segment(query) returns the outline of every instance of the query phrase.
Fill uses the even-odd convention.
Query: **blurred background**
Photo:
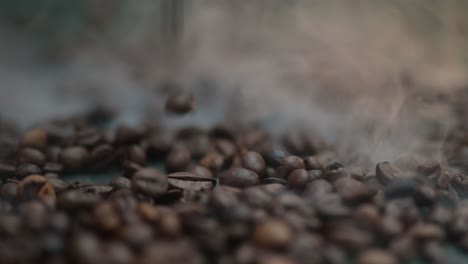
[[[370,154],[377,160],[389,158],[398,153],[420,149],[423,138],[432,137],[443,144],[448,131],[466,120],[454,113],[453,104],[465,104],[468,58],[467,42],[468,22],[468,1],[458,0],[395,0],[391,1],[377,0],[282,1],[174,0],[42,0],[2,0],[0,6],[0,119],[25,129],[47,119],[84,112],[96,106],[110,107],[118,111],[118,122],[135,123],[145,119],[162,121],[177,125],[189,123],[210,126],[218,122],[257,122],[276,136],[290,130],[303,130],[316,134],[337,145],[342,153],[353,151]],[[197,112],[181,118],[168,118],[162,115],[164,98],[173,92],[189,92],[195,94],[198,104]],[[168,81],[179,84],[177,91],[165,88]],[[440,156],[440,148],[435,148],[431,154]]]

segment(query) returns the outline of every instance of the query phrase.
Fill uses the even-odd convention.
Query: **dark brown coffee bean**
[[[335,169],[330,169],[325,171],[323,178],[331,182],[333,182],[341,178],[350,178],[350,174],[349,173],[346,169],[342,167],[339,167]]]
[[[240,188],[245,188],[259,183],[259,179],[258,175],[254,172],[243,168],[233,168],[228,170],[221,174],[219,180],[220,180],[220,184]]]
[[[276,167],[280,165],[281,165],[281,161],[289,155],[286,151],[280,148],[266,147],[261,153],[264,158],[267,165],[272,167]]]
[[[149,158],[158,159],[164,156],[169,152],[174,141],[174,135],[167,131],[163,131],[165,132],[161,132],[153,134],[147,139],[148,151],[148,156]]]
[[[52,162],[48,162],[44,165],[43,170],[46,173],[61,173],[63,170],[63,165],[59,163]]]
[[[132,180],[132,187],[135,192],[147,195],[156,197],[162,194],[167,190],[168,186],[167,179],[166,175],[163,174],[157,170],[152,168],[145,168],[138,171],[133,175]]]
[[[38,128],[34,129],[32,129],[28,131],[24,134],[23,135],[19,143],[23,146],[34,147],[40,148],[44,147],[47,143],[47,133],[45,130]]]
[[[406,260],[416,254],[415,245],[416,247],[416,245],[412,238],[409,236],[404,235],[404,236],[399,237],[392,240],[388,247],[391,252],[396,256],[403,260]]]
[[[100,143],[103,137],[101,133],[96,129],[91,127],[89,128],[80,129],[76,134],[76,144],[82,146],[87,147],[91,147],[95,146]]]
[[[388,252],[383,250],[377,249],[369,249],[360,254],[357,259],[356,263],[359,264],[398,264],[399,262],[397,258],[395,256]]]
[[[273,183],[280,184],[285,186],[287,185],[287,181],[284,180],[279,178],[273,177],[267,177],[269,178],[265,178],[262,180],[262,184],[275,184]]]
[[[220,171],[223,166],[225,161],[223,156],[220,153],[213,151],[208,153],[200,160],[200,165],[201,165],[211,170],[215,174]]]
[[[24,179],[25,178],[30,175],[33,175],[42,174],[42,170],[37,166],[33,164],[21,164],[16,167],[16,178],[20,180]]]
[[[186,170],[190,164],[191,160],[191,154],[189,150],[183,145],[175,145],[171,150],[165,160],[164,164],[167,172],[174,172]]]
[[[263,175],[265,168],[265,162],[261,155],[258,153],[253,151],[249,151],[243,155],[242,158],[242,163],[243,167],[254,172],[258,175]]]
[[[97,237],[93,234],[88,232],[78,232],[75,236],[70,239],[69,253],[72,259],[78,263],[81,264],[99,263],[103,263],[104,256],[101,250],[101,244]]]
[[[130,179],[123,177],[117,177],[115,178],[114,178],[110,181],[109,186],[111,186],[116,189],[126,189],[131,188],[131,183]]]
[[[229,161],[230,160],[236,155],[237,150],[235,145],[231,141],[223,139],[218,139],[215,144],[216,149],[225,159]]]
[[[306,158],[305,157],[304,162],[306,170],[317,170],[324,171],[324,168],[322,164],[318,158],[314,156],[311,156]]]
[[[130,264],[135,263],[133,253],[129,247],[125,244],[122,242],[112,241],[114,242],[109,242],[104,245],[103,253],[105,260],[103,263],[124,264]]]
[[[214,176],[210,170],[203,166],[197,165],[190,167],[188,171],[195,174],[208,178],[214,178]]]
[[[318,197],[324,194],[332,192],[333,187],[330,183],[323,179],[320,179],[307,183],[306,189],[304,193],[305,196],[312,197]]]
[[[0,197],[3,199],[11,201],[15,199],[16,197],[18,185],[18,182],[6,182],[8,183],[4,183],[0,188]]]
[[[130,178],[138,171],[144,168],[140,165],[127,160],[123,162],[122,167],[124,174],[125,177]]]
[[[393,217],[385,216],[387,217],[383,217],[378,227],[379,232],[385,236],[392,237],[394,237],[402,233],[403,229],[403,224],[394,217]]]
[[[296,169],[289,174],[287,178],[287,182],[288,188],[299,190],[303,189],[305,188],[307,183],[311,181],[310,177],[309,172],[304,169]]]
[[[20,182],[17,189],[17,195],[21,200],[39,199],[45,201],[55,202],[55,192],[54,188],[46,178],[40,175],[30,175]]]
[[[69,185],[64,181],[58,178],[50,178],[46,177],[49,183],[53,186],[56,193],[59,193],[67,190]]]
[[[177,94],[179,95],[174,95],[169,97],[166,102],[165,107],[166,111],[170,113],[179,114],[185,114],[193,110],[195,107],[196,102],[195,101],[195,97],[191,94]]]
[[[67,170],[77,170],[83,168],[86,164],[89,158],[89,154],[87,150],[83,147],[77,146],[71,146],[73,147],[68,147],[62,150],[60,154],[60,161],[64,166]]]
[[[139,142],[144,136],[146,132],[144,128],[145,127],[133,127],[125,125],[122,125],[117,128],[115,138],[116,142],[122,144],[135,144]]]
[[[377,192],[377,190],[356,180],[352,178],[338,178],[333,184],[333,186],[336,191],[342,198],[345,203],[357,203],[366,201],[370,201]]]
[[[91,168],[98,169],[106,168],[110,166],[114,161],[117,156],[117,154],[115,150],[111,145],[105,144],[100,144],[92,149],[89,156],[89,164]]]
[[[197,264],[207,263],[207,262],[198,251],[191,244],[180,241],[165,241],[163,242],[153,243],[145,247],[142,253],[139,263],[144,264],[149,264],[158,263],[165,264],[174,263]]]
[[[440,240],[444,238],[445,236],[444,230],[439,227],[438,225],[432,224],[417,224],[410,228],[408,232],[410,236],[417,240]]]
[[[291,258],[287,256],[281,255],[274,255],[268,254],[270,255],[264,255],[260,256],[260,257],[256,263],[261,264],[296,264],[296,262]]]
[[[302,159],[296,156],[291,155],[286,157],[281,160],[280,164],[277,169],[278,173],[281,177],[285,177],[290,174],[293,170],[298,169],[304,169],[305,167],[304,163]]]
[[[60,175],[56,173],[54,173],[48,172],[50,173],[46,173],[43,175],[44,177],[49,179],[50,178],[58,178],[56,179],[60,178]]]
[[[101,198],[99,194],[92,192],[87,192],[81,189],[71,189],[73,190],[68,190],[64,192],[60,193],[57,202],[58,207],[65,210],[74,210],[82,208],[87,208],[91,207],[98,202]]]
[[[375,205],[369,204],[365,204],[358,206],[353,212],[353,217],[358,223],[363,225],[364,226],[369,226],[373,227],[377,226],[380,222],[381,221],[381,217],[380,213],[378,209]]]
[[[116,229],[121,225],[117,210],[111,202],[101,202],[94,207],[93,212],[93,220],[97,228],[104,231],[111,231]]]
[[[16,169],[15,166],[9,164],[1,163],[0,164],[0,179],[13,178],[15,174]]]
[[[258,246],[270,249],[278,249],[283,248],[289,245],[293,239],[294,235],[292,231],[288,225],[282,221],[277,219],[267,219],[260,222],[255,226],[253,233],[253,239]]]
[[[325,219],[348,218],[352,215],[350,209],[343,204],[339,195],[331,193],[325,193],[324,194],[312,196],[315,207],[318,213],[321,217]],[[315,183],[322,180],[318,180],[311,183]]]
[[[184,190],[196,191],[209,190],[215,187],[216,183],[216,180],[198,175],[193,173],[187,172],[179,172],[177,173],[172,173],[167,176],[167,180],[171,188],[176,188]]]
[[[132,145],[127,148],[125,156],[125,159],[137,164],[142,165],[140,166],[145,166],[146,162],[146,155],[145,151],[141,146],[137,145]]]
[[[376,165],[376,175],[378,179],[381,183],[385,185],[394,180],[398,178],[403,176],[403,172],[397,167],[387,162],[383,162]]]
[[[17,159],[17,164],[22,164],[27,163],[34,164],[41,168],[46,164],[46,157],[43,153],[38,150],[31,148],[22,148],[18,154]]]
[[[122,240],[126,242],[132,247],[136,249],[141,248],[147,244],[152,240],[153,236],[152,229],[146,223],[142,222],[136,222],[128,225],[122,226],[121,228],[117,229],[118,233],[118,237]]]

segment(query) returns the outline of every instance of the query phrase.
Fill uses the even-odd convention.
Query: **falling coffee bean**
[[[195,97],[191,94],[177,94],[179,95],[174,95],[169,97],[166,102],[165,107],[166,111],[171,113],[178,114],[185,114],[191,111],[195,108]]]

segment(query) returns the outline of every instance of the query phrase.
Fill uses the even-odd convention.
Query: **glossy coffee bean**
[[[252,151],[249,151],[243,155],[242,158],[242,166],[246,169],[250,170],[254,172],[258,175],[263,175],[265,168],[266,165],[264,160],[260,154],[256,152]]]
[[[71,146],[73,147],[68,147],[62,150],[59,157],[60,161],[64,166],[67,170],[76,170],[80,169],[84,167],[88,161],[89,157],[89,153],[88,152],[84,147],[76,146]]]
[[[222,173],[219,179],[220,180],[220,184],[240,188],[245,188],[254,185],[258,184],[260,180],[258,175],[254,172],[243,168],[232,168]]]
[[[167,190],[168,186],[167,180],[167,176],[163,174],[157,170],[152,168],[145,168],[138,171],[133,175],[132,180],[132,187],[135,192],[155,197],[163,194]]]

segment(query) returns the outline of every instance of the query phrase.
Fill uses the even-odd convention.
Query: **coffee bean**
[[[372,241],[372,234],[364,229],[359,228],[351,223],[346,223],[336,223],[331,227],[328,235],[329,239],[348,250],[352,250],[356,251],[364,249],[369,246]]]
[[[0,163],[0,179],[13,178],[15,174],[16,169],[15,166],[3,163]]]
[[[227,185],[239,188],[244,188],[250,186],[255,185],[259,183],[259,179],[258,175],[254,172],[243,168],[233,168],[228,170],[221,174],[219,178],[220,182],[220,184],[225,185]]]
[[[158,196],[164,193],[168,186],[167,179],[166,175],[162,174],[162,173],[155,169],[149,168],[145,168],[138,171],[133,175],[132,180],[132,187],[135,192],[151,196]]]
[[[44,130],[39,128],[35,128],[28,131],[24,134],[23,135],[20,141],[21,146],[35,147],[40,148],[44,147],[47,143],[47,132]]]
[[[263,255],[265,256],[261,256],[256,263],[261,264],[295,264],[296,262],[291,258],[286,256],[280,255]]]
[[[189,165],[191,161],[191,154],[189,150],[183,145],[175,145],[171,150],[165,160],[164,164],[167,172],[173,172],[182,171],[188,168]]]
[[[42,170],[37,166],[33,164],[21,164],[16,167],[16,178],[20,180],[24,179],[25,178],[30,175],[42,174]]]
[[[91,127],[89,128],[80,129],[76,134],[76,144],[79,145],[87,147],[91,147],[95,146],[101,142],[102,138],[103,138],[101,132],[96,129]]]
[[[307,183],[311,181],[309,174],[309,172],[304,169],[296,169],[289,174],[287,178],[287,184],[289,188],[293,189],[300,190],[305,188]]]
[[[89,154],[87,150],[83,147],[77,146],[71,146],[73,147],[68,147],[62,150],[60,154],[60,161],[64,166],[67,170],[77,170],[83,168],[86,164],[89,158]]]
[[[129,146],[126,151],[125,159],[137,164],[144,166],[146,163],[146,154],[144,149],[140,146],[136,145],[131,145],[133,146]]]
[[[296,156],[291,155],[284,158],[280,161],[280,165],[278,167],[278,172],[281,177],[285,177],[290,174],[293,170],[298,169],[304,169],[305,167],[304,163],[302,159]]]
[[[418,224],[414,226],[408,231],[408,232],[410,236],[417,240],[439,240],[443,239],[445,235],[444,230],[441,229],[438,225],[432,224]]]
[[[395,264],[399,263],[398,259],[390,253],[389,252],[377,249],[369,249],[359,255],[356,262],[358,264]]]
[[[341,178],[350,178],[349,172],[344,168],[342,167],[337,167],[339,168],[326,170],[326,171],[323,177],[327,180],[331,182],[333,182]]]
[[[220,153],[214,151],[207,153],[200,161],[200,165],[209,169],[215,174],[220,171],[223,166],[225,161],[223,156]]]
[[[308,183],[305,190],[304,195],[308,197],[318,197],[324,194],[329,193],[331,192],[333,188],[331,184],[325,180],[321,179],[319,179]]]
[[[260,154],[256,152],[252,151],[249,151],[243,155],[242,158],[242,164],[244,168],[250,170],[254,172],[258,175],[263,175],[265,168],[265,162]]]
[[[164,263],[178,263],[193,264],[197,264],[208,263],[200,254],[191,244],[180,241],[165,241],[163,242],[153,243],[145,247],[140,258],[141,264]]]
[[[40,175],[30,175],[21,181],[17,189],[17,196],[21,199],[25,200],[36,199],[40,199],[44,201],[48,201],[55,202],[55,192],[54,188],[46,178]]]
[[[71,211],[83,208],[89,208],[102,199],[99,194],[91,192],[87,192],[82,189],[74,189],[72,190],[68,190],[59,194],[57,202],[57,206],[62,209]]]
[[[216,183],[216,180],[198,175],[193,173],[187,172],[179,172],[177,173],[172,173],[167,176],[167,181],[171,188],[179,188],[177,189],[196,191],[209,190],[215,187]]]
[[[385,185],[397,178],[403,176],[403,172],[397,167],[387,162],[383,162],[376,165],[376,175],[378,179],[381,183]]]
[[[322,164],[318,158],[314,156],[311,156],[306,158],[305,157],[304,162],[306,170],[315,170],[324,171],[324,168]]]
[[[16,197],[18,185],[18,182],[7,182],[0,187],[0,197],[3,199],[11,201],[15,199]]]
[[[117,211],[113,204],[109,202],[102,202],[98,204],[97,204],[93,210],[93,220],[97,228],[104,231],[111,231],[117,229],[120,225],[120,219],[118,215]]]
[[[285,247],[289,245],[293,239],[293,233],[289,226],[280,220],[274,219],[267,219],[255,225],[253,233],[253,238],[255,242],[258,246],[270,249],[280,249]]]
[[[265,178],[262,180],[262,184],[274,184],[274,183],[283,185],[287,185],[287,181],[284,180],[279,178],[273,177],[267,177],[269,178]]]
[[[196,165],[191,167],[190,167],[188,171],[195,174],[199,175],[203,177],[210,178],[214,178],[214,177],[211,171],[205,167],[204,166]]]
[[[46,177],[48,181],[53,187],[56,193],[59,193],[67,190],[69,185],[64,181],[58,178],[54,178]]]
[[[116,157],[116,153],[115,149],[111,145],[105,144],[100,144],[92,149],[89,156],[89,166],[95,169],[100,169],[109,167],[114,161]]]
[[[416,254],[415,246],[416,246],[413,240],[410,236],[404,236],[398,237],[391,241],[391,242],[388,247],[391,252],[396,256],[403,260],[406,260],[410,258],[414,255]]]
[[[165,132],[161,132],[153,134],[147,139],[148,151],[148,158],[159,159],[159,158],[164,156],[170,151],[171,147],[172,146],[175,139],[173,134],[168,132],[169,131],[163,131]]]
[[[46,157],[43,153],[38,150],[31,148],[23,148],[18,154],[17,160],[17,164],[22,164],[27,163],[34,164],[41,168],[46,164]]]
[[[125,177],[130,178],[138,171],[144,168],[140,165],[127,160],[123,162],[122,167],[124,174]]]
[[[235,155],[237,151],[236,147],[231,141],[223,139],[217,139],[215,145],[216,149],[225,159],[226,160],[232,160],[232,159]]]
[[[191,111],[195,108],[195,104],[196,104],[194,96],[191,94],[177,94],[179,95],[174,95],[169,97],[166,102],[165,107],[166,111],[171,113],[178,114],[185,114]]]
[[[146,132],[144,128],[145,127],[133,127],[125,125],[122,125],[117,128],[115,137],[115,141],[120,144],[135,144],[139,142],[144,136]]]
[[[131,188],[131,183],[130,179],[123,177],[117,177],[115,178],[114,178],[110,181],[109,186],[111,186],[116,189],[127,189]]]
[[[52,162],[48,162],[44,165],[43,170],[46,173],[61,173],[63,170],[63,165],[59,163]]]

